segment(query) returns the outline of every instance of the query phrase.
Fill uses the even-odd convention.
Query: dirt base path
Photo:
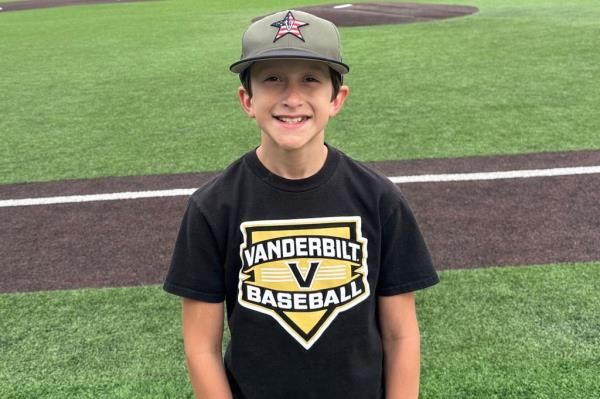
[[[461,182],[400,184],[401,189],[411,204],[431,248],[436,266],[440,269],[600,260],[600,174]],[[110,286],[123,286],[160,283],[165,275],[180,221],[187,201],[186,196],[55,205],[0,208],[0,218],[3,222],[0,232],[0,292],[10,292]],[[600,165],[600,151],[587,151],[513,156],[382,162],[371,165],[389,176],[424,174],[482,172]],[[116,178],[0,186],[0,200],[37,197],[199,187],[215,173],[193,173],[175,175]]]
[[[477,7],[455,5],[406,3],[364,3],[348,4],[328,4],[296,8],[329,20],[339,26],[363,26],[420,22],[459,17],[472,14],[478,11]],[[0,3],[0,12],[17,11],[77,5],[87,5],[109,3],[148,1],[153,0],[21,0],[12,2]],[[252,20],[261,18],[257,17]]]
[[[68,6],[79,5],[106,4],[104,3],[123,3],[130,2],[151,1],[153,0],[21,0],[12,2],[0,3],[0,12],[18,11],[29,10],[44,8],[51,8]]]
[[[442,4],[404,3],[361,3],[349,4],[329,4],[297,8],[333,22],[336,26],[363,26],[393,24],[400,24],[418,22],[423,22],[460,17],[476,13],[480,9],[470,6]]]

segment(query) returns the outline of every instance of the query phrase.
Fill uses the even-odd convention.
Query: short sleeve
[[[209,225],[206,218],[198,208],[195,201],[191,198],[183,218],[173,253],[170,267],[163,286],[164,290],[175,295],[202,301],[218,303],[225,300],[224,268],[215,236]]]
[[[437,274],[433,266],[431,256],[413,214],[406,204],[402,201],[392,214],[385,222],[382,230],[381,253],[381,266],[377,289],[377,295],[388,296],[409,292],[425,288],[435,284],[439,281]]]

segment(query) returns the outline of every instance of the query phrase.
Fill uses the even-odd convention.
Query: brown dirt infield
[[[366,3],[350,4],[338,3],[296,8],[329,20],[338,26],[361,26],[421,22],[458,17],[476,13],[479,9],[470,6],[437,4],[400,3]],[[0,12],[5,12],[77,5],[87,5],[109,3],[151,1],[153,0],[22,0],[13,2],[0,3]],[[252,21],[262,18],[258,17]]]
[[[365,3],[349,4],[339,3],[295,8],[299,10],[305,11],[328,20],[341,27],[363,26],[393,24],[400,24],[416,22],[422,22],[459,17],[469,15],[478,12],[478,8],[470,6],[438,4],[396,3]],[[265,16],[264,15],[253,18],[253,22]]]
[[[5,3],[0,3],[0,11],[3,12],[15,11],[30,10],[44,8],[49,8],[78,5],[86,5],[110,3],[141,2],[139,1],[153,1],[151,0],[20,0],[22,1],[17,1]]]
[[[411,204],[428,242],[438,269],[518,265],[600,260],[600,173],[590,175],[464,182],[401,184],[401,189]],[[160,283],[166,272],[178,227],[187,199],[183,197],[161,198],[6,208],[0,208],[0,218],[3,222],[0,232],[0,292],[12,292],[110,286],[125,286]],[[493,157],[479,157],[379,162],[370,165],[389,176],[442,173],[460,173],[600,165],[600,150]],[[173,175],[105,178],[101,179],[7,185],[0,185],[0,199],[6,199],[198,187],[211,178],[215,173],[190,173]]]
[[[479,11],[477,7],[458,5],[435,4],[401,3],[362,3],[352,4],[348,8],[346,4],[340,3],[297,8],[300,10],[308,12],[330,21],[339,26],[362,26],[392,24],[400,24],[416,22],[422,22],[459,17],[469,15]],[[340,6],[344,8],[336,8]]]

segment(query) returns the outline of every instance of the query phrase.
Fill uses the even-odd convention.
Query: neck
[[[262,144],[257,148],[256,152],[257,156],[263,165],[271,172],[281,177],[288,179],[301,179],[310,177],[317,173],[323,166],[327,158],[328,148],[321,142],[318,147],[313,150],[306,149],[296,150],[287,150],[279,148],[270,148]]]

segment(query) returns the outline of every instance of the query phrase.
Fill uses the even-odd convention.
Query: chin
[[[317,143],[324,143],[324,138],[319,134],[308,135],[304,134],[294,134],[288,133],[286,134],[282,134],[272,135],[266,134],[270,146],[283,150],[288,151],[292,151],[299,150],[303,148],[308,147]]]
[[[296,151],[301,149],[305,147],[307,143],[287,142],[284,142],[280,143],[276,143],[276,147],[282,150],[287,151]]]
[[[287,134],[281,135],[272,135],[266,134],[263,138],[262,142],[268,146],[273,148],[277,148],[283,150],[296,150],[302,148],[310,143],[311,140],[304,137],[300,135]]]

